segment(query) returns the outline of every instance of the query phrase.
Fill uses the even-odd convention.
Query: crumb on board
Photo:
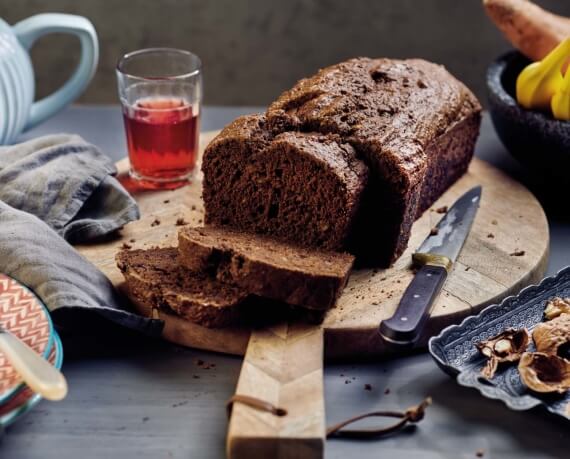
[[[133,238],[132,238],[128,241],[131,243],[135,243],[137,241]]]
[[[344,384],[351,384],[351,380],[347,379],[344,381]]]
[[[476,452],[476,457],[480,458],[484,457],[485,451],[482,449],[478,449]]]
[[[365,384],[364,385],[364,390],[369,391],[373,390],[372,389],[372,388],[371,384],[367,383]]]
[[[157,226],[161,224],[161,221],[157,218],[155,218],[151,224],[150,226],[153,227]]]
[[[471,269],[468,265],[467,267],[465,267],[464,271],[466,271],[466,272],[470,270]]]
[[[168,204],[170,201],[171,200],[167,199],[163,201],[164,204]]]
[[[385,396],[386,395],[390,394],[391,391],[390,388],[386,388],[384,391]]]
[[[131,245],[125,242],[123,242],[123,244],[121,246],[122,249],[127,250],[131,249],[132,247]]]
[[[212,369],[216,367],[216,364],[214,363],[208,363],[201,359],[197,359],[195,362],[196,365],[202,369],[207,370]]]
[[[175,223],[176,226],[183,226],[188,224],[188,222],[182,217],[178,217]]]
[[[431,228],[430,232],[430,236],[433,236],[438,235],[439,231],[439,229],[435,227],[433,228]]]
[[[192,205],[191,208],[192,211],[195,211],[196,209],[196,205]]]
[[[495,237],[493,233],[488,233],[487,238],[489,238],[493,239]]]
[[[515,256],[519,257],[520,256],[524,256],[526,252],[523,250],[519,250],[515,249],[515,251],[511,253],[510,252],[510,256]]]
[[[490,222],[494,225],[498,225],[498,221],[495,219],[494,219]]]
[[[447,212],[448,210],[448,206],[443,206],[436,209],[437,214],[438,213],[443,214]]]

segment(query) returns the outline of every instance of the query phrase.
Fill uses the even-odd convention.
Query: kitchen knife
[[[26,344],[14,335],[0,326],[0,350],[31,389],[45,398],[51,400],[61,400],[67,395],[67,383],[62,373]]]
[[[478,208],[481,195],[481,186],[476,186],[468,191],[457,200],[418,249],[412,256],[414,263],[420,267],[404,294],[394,315],[390,318],[381,322],[379,329],[381,336],[389,342],[402,345],[410,345],[416,342],[428,317],[432,307],[450,271],[460,252],[469,233]]]

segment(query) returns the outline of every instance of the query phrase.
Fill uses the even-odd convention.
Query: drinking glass
[[[149,48],[128,53],[119,60],[116,70],[118,82],[118,90],[121,103],[127,139],[129,158],[131,167],[129,175],[143,187],[158,189],[173,189],[187,184],[191,177],[196,164],[199,138],[199,123],[202,94],[202,79],[201,62],[198,56],[190,52],[178,49],[164,48]]]

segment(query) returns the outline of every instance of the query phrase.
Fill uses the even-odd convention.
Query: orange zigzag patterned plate
[[[4,329],[8,330],[41,355],[47,357],[51,349],[52,341],[52,324],[46,309],[34,294],[15,280],[3,274],[0,274],[0,324]],[[0,403],[4,402],[16,393],[22,385],[22,379],[0,351]]]

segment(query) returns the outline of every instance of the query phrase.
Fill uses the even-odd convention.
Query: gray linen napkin
[[[117,173],[113,162],[96,147],[76,135],[58,134],[43,137],[8,147],[0,147],[0,200],[15,208],[37,216],[70,242],[83,242],[109,233],[140,217],[137,204],[116,179],[111,174]]]
[[[43,301],[56,319],[70,309],[82,308],[87,312],[95,312],[124,326],[153,335],[159,334],[162,328],[162,321],[150,320],[123,310],[121,306],[122,298],[109,281],[99,270],[82,256],[70,245],[45,224],[33,215],[14,209],[0,201],[0,271],[16,279],[34,291]]]
[[[138,218],[139,212],[136,202],[111,174],[116,172],[113,162],[98,149],[77,136],[63,134],[43,137],[17,145],[0,148],[0,271],[14,278],[35,292],[53,314],[55,321],[82,330],[93,320],[85,316],[95,313],[120,325],[152,335],[159,335],[163,325],[161,321],[144,318],[123,309],[124,300],[104,275],[93,265],[83,257],[66,241],[83,242],[105,235]]]

